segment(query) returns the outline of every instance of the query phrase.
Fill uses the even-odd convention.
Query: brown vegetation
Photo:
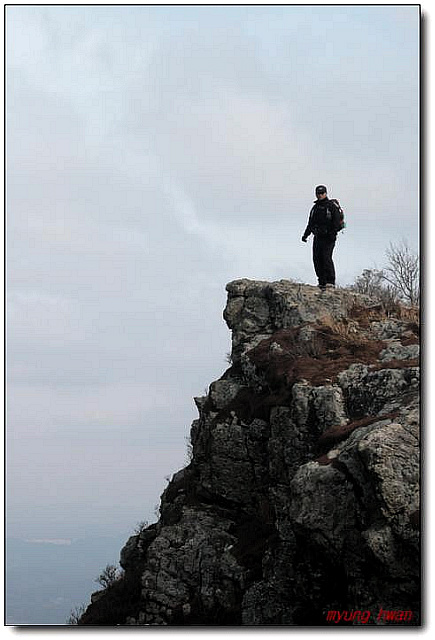
[[[367,333],[363,333],[354,325],[386,318],[382,308],[377,308],[363,314],[362,309],[354,308],[351,321],[346,320],[336,321],[325,315],[318,324],[280,330],[261,342],[246,355],[255,366],[257,375],[263,384],[263,390],[259,391],[244,386],[232,401],[216,415],[215,422],[223,421],[233,414],[248,425],[255,417],[268,421],[271,407],[288,405],[291,401],[291,388],[295,382],[305,380],[314,385],[330,384],[335,382],[339,373],[357,363],[370,366],[371,370],[406,368],[418,366],[418,359],[379,361],[379,353],[387,346],[384,341],[368,338]],[[404,345],[418,343],[418,325],[410,323],[407,329],[409,334],[403,341]],[[227,374],[236,372],[232,368]]]
[[[248,357],[264,377],[271,390],[288,387],[299,380],[305,379],[315,385],[333,382],[338,374],[354,363],[373,364],[377,362],[380,351],[386,346],[384,342],[379,340],[371,340],[360,335],[354,335],[343,325],[337,323],[334,327],[328,322],[313,326],[313,332],[308,341],[299,338],[300,328],[292,329],[284,329],[275,333],[271,338],[263,341],[248,353]],[[270,348],[274,342],[279,348]]]
[[[394,318],[401,321],[409,322],[409,326],[410,330],[419,329],[420,310],[418,306],[410,306],[404,305],[398,302],[387,304],[380,302],[369,307],[360,305],[357,303],[350,308],[348,313],[349,319],[357,322],[361,328],[369,328],[371,323],[375,321],[381,322],[387,319]]]

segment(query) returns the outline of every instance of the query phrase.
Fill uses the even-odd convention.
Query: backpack
[[[330,199],[330,203],[331,202],[337,207],[339,214],[340,227],[337,231],[343,231],[346,227],[346,223],[344,215],[344,212],[338,200],[334,198],[335,199]]]

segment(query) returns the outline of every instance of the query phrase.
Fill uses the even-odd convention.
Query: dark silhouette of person
[[[332,257],[338,231],[341,229],[340,213],[338,208],[335,203],[328,198],[327,193],[327,189],[324,185],[320,185],[315,188],[316,199],[310,213],[308,223],[301,240],[305,243],[312,232],[314,237],[313,244],[313,259],[314,267],[318,280],[318,285],[321,290],[335,287],[335,279],[336,281],[335,269]]]

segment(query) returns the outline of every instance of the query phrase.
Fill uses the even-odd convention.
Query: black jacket
[[[304,233],[303,238],[306,239],[312,232],[315,237],[323,237],[334,240],[341,227],[339,210],[335,204],[327,198],[323,198],[315,201],[310,213],[308,223]]]

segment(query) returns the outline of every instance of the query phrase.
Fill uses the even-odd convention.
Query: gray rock
[[[179,522],[175,525],[165,527],[149,548],[147,567],[142,576],[143,618],[149,624],[155,623],[158,617],[165,624],[188,624],[195,621],[198,611],[192,611],[192,592],[196,593],[195,606],[200,609],[205,620],[212,620],[217,611],[223,616],[238,616],[238,595],[243,585],[245,571],[230,552],[237,539],[228,532],[232,522],[209,511],[185,508]]]
[[[403,335],[406,330],[408,323],[402,321],[397,319],[386,319],[382,321],[376,321],[372,322],[370,330],[373,336],[378,339],[382,340],[395,339],[399,339]]]
[[[418,344],[414,344],[406,346],[402,346],[399,340],[394,342],[390,343],[387,348],[381,351],[379,358],[381,361],[398,360],[402,360],[415,359],[419,357],[420,348]]]
[[[225,407],[235,398],[241,387],[242,386],[230,380],[219,380],[212,383],[210,386],[209,396],[215,408],[222,409]]]
[[[322,295],[317,288],[283,280],[273,283],[243,279],[227,284],[228,300],[223,316],[232,332],[232,366],[220,379],[211,383],[206,397],[194,398],[200,415],[191,428],[193,455],[189,465],[174,475],[162,495],[159,521],[128,540],[120,555],[126,578],[117,586],[120,593],[125,583],[125,601],[112,602],[109,589],[94,597],[79,624],[105,624],[109,611],[117,610],[117,624],[133,626],[252,626],[279,625],[308,626],[325,625],[328,610],[379,612],[379,608],[412,611],[412,624],[419,624],[420,595],[419,536],[419,367],[414,367],[419,345],[403,346],[416,338],[402,319],[382,316],[377,305],[377,320],[369,324],[360,309],[374,310],[371,299],[340,289]],[[270,362],[285,362],[286,357],[304,363],[303,376],[292,378],[267,376]],[[319,385],[309,370],[340,363]],[[332,339],[333,346],[311,348],[321,330]],[[259,344],[263,363],[257,366],[251,350]],[[381,624],[373,614],[368,624]],[[283,334],[297,337],[283,342]],[[360,345],[367,345],[366,355]]]
[[[347,370],[339,374],[338,378],[345,395],[348,414],[354,417],[360,417],[377,414],[391,401],[398,398],[418,384],[418,378],[416,368],[390,369],[384,369],[372,371],[366,366],[360,365],[354,365]]]
[[[252,346],[252,339],[260,334],[267,336],[278,330],[316,322],[320,319],[327,317],[334,320],[341,320],[346,316],[349,309],[358,301],[359,304],[370,303],[370,299],[359,294],[337,290],[326,296],[319,294],[319,288],[283,280],[271,283],[243,279],[227,284],[228,300],[223,316],[232,332],[232,360],[237,363],[242,353]]]
[[[315,387],[312,392],[313,399],[312,403],[314,409],[316,422],[319,430],[323,432],[328,428],[335,425],[343,425],[348,422],[348,418],[346,414],[343,392],[340,385],[330,385]]]

